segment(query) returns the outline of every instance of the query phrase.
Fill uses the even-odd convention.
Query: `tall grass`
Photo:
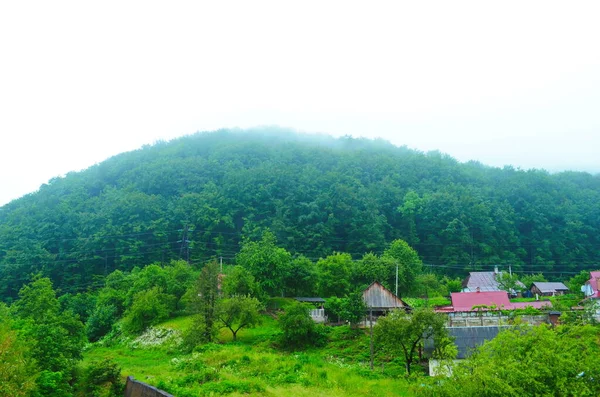
[[[334,328],[330,333],[330,342],[322,349],[312,349],[302,352],[283,352],[272,347],[274,340],[279,332],[276,321],[266,315],[260,327],[240,331],[237,342],[231,342],[231,333],[223,331],[219,336],[219,343],[198,346],[192,354],[184,354],[179,351],[158,346],[132,348],[124,342],[110,347],[93,346],[85,352],[84,367],[92,360],[111,358],[122,367],[124,376],[129,375],[167,391],[178,397],[226,395],[312,396],[408,396],[410,383],[403,378],[402,363],[387,362],[382,368],[379,362],[374,372],[369,369],[369,338],[363,331],[342,327]],[[183,330],[190,324],[189,318],[181,317],[165,322],[159,326]]]

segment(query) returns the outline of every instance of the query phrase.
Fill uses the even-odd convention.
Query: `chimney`
[[[494,273],[497,274],[498,274],[498,266],[496,266],[498,265],[494,266]]]

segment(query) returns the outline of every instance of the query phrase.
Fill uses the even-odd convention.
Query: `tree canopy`
[[[200,133],[117,155],[86,170],[53,179],[33,193],[5,205],[0,212],[0,298],[6,301],[17,300],[19,290],[37,271],[50,278],[61,294],[79,292],[102,284],[98,280],[116,270],[129,271],[135,267],[189,257],[191,264],[199,267],[211,258],[235,259],[258,279],[259,272],[269,272],[273,281],[261,285],[268,294],[281,294],[281,289],[304,293],[314,274],[310,267],[295,267],[299,274],[285,273],[288,263],[301,255],[314,262],[335,252],[348,253],[355,261],[370,251],[379,258],[395,257],[391,251],[384,255],[385,248],[398,238],[407,242],[418,254],[424,264],[452,276],[464,274],[464,270],[490,270],[492,265],[511,265],[514,272],[554,274],[574,274],[600,262],[600,176],[577,172],[549,173],[545,171],[487,167],[475,162],[462,163],[438,152],[423,153],[377,140],[304,136],[272,127],[248,131],[228,130]],[[258,245],[240,253],[240,241],[254,241]],[[365,281],[374,274],[364,273]]]

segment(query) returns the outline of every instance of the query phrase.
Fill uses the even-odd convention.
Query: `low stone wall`
[[[512,323],[514,319],[507,316],[484,316],[480,317],[466,316],[454,316],[448,318],[448,325],[454,327],[463,326],[461,327],[476,326],[489,326],[506,325]],[[519,316],[522,322],[531,325],[539,325],[543,323],[550,323],[547,313],[540,315],[523,315]]]
[[[132,376],[128,376],[125,391],[125,397],[174,397],[174,396],[142,382],[135,380]]]

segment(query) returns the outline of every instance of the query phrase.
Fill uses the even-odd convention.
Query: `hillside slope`
[[[113,271],[188,256],[187,247],[182,242],[187,225],[190,262],[200,264],[214,256],[232,260],[243,238],[257,238],[266,227],[276,234],[280,246],[314,259],[336,251],[348,252],[357,257],[368,251],[379,252],[393,239],[402,238],[416,248],[425,263],[451,273],[471,268],[489,268],[492,264],[509,265],[524,271],[569,272],[592,267],[600,262],[600,176],[574,172],[551,174],[544,171],[490,168],[475,162],[463,164],[439,152],[423,153],[383,142],[360,139],[306,136],[267,127],[250,131],[226,130],[197,134],[118,155],[84,171],[53,179],[34,193],[5,205],[0,212],[0,296],[4,299],[14,298],[21,285],[36,271],[50,276],[63,293],[92,287],[97,278]]]

